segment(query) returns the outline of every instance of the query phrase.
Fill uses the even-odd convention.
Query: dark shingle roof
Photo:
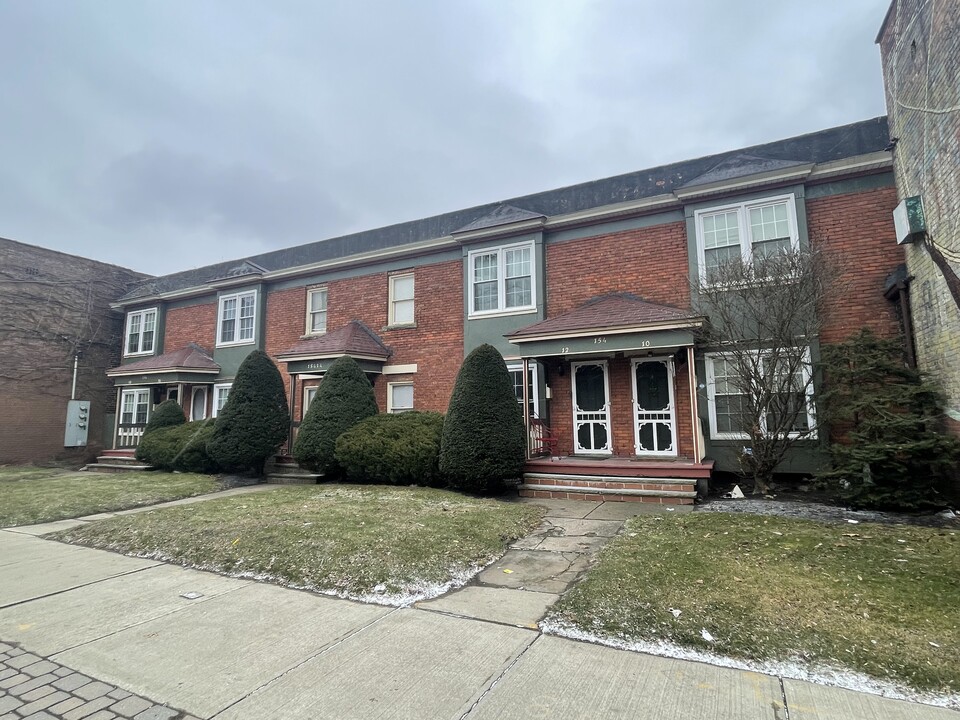
[[[125,301],[200,286],[224,277],[244,262],[253,263],[268,272],[344,258],[360,253],[396,248],[422,241],[450,236],[454,232],[464,230],[494,213],[501,207],[510,206],[529,216],[556,216],[670,193],[716,169],[728,160],[745,155],[761,158],[766,162],[821,163],[883,150],[890,143],[886,116],[787,139],[560,188],[429,217],[265,253],[254,256],[162,276],[139,285],[120,300]]]
[[[693,320],[700,317],[694,312],[674,307],[647,302],[636,296],[628,293],[616,293],[593,298],[577,308],[561,315],[521,328],[504,336],[511,339],[546,335],[556,335],[596,329],[628,328],[674,321]]]
[[[491,211],[472,222],[453,232],[462,233],[483,229],[529,220],[544,218],[543,214],[529,211],[510,205],[505,204],[498,206]]]
[[[219,371],[222,367],[215,362],[208,352],[195,343],[190,343],[185,347],[175,351],[118,366],[107,371],[108,374],[123,372],[148,372],[201,370],[202,371]]]
[[[360,321],[354,320],[336,330],[316,337],[303,340],[285,352],[279,353],[277,358],[344,354],[342,355],[376,357],[386,360],[392,353],[391,349],[385,345],[376,333]]]

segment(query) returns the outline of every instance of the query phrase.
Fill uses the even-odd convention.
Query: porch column
[[[293,452],[294,436],[294,424],[296,401],[297,376],[291,373],[290,380],[290,401],[289,405],[290,419],[290,425],[288,435],[288,440],[287,451],[291,456]]]
[[[698,396],[696,382],[696,372],[693,347],[688,345],[687,350],[688,382],[690,396],[691,418],[691,426],[694,454],[694,460],[699,463],[703,458],[703,449],[700,445],[700,435],[698,405]]]
[[[524,358],[522,364],[522,377],[523,391],[522,395],[523,401],[523,412],[525,435],[526,459],[531,459],[531,437],[529,399],[529,358]]]
[[[121,407],[122,387],[117,387],[117,396],[115,412],[115,421],[113,435],[112,449],[118,449],[117,444],[119,433],[119,425],[121,418]]]

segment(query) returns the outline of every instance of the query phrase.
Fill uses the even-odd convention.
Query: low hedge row
[[[441,413],[416,411],[399,414],[378,414],[363,420],[336,438],[334,456],[346,479],[351,481],[403,485],[415,484],[441,487],[447,485],[439,471],[439,451],[444,419]]]
[[[136,451],[137,459],[161,469],[201,473],[216,473],[221,469],[207,451],[207,443],[212,436],[215,424],[214,420],[204,420],[158,428],[144,434]]]

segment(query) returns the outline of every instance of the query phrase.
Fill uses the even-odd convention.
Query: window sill
[[[145,351],[134,353],[124,353],[123,357],[125,358],[140,357],[144,357],[153,355],[155,351],[151,350],[149,351]]]
[[[415,329],[418,327],[416,323],[410,323],[408,324],[389,324],[382,329],[385,331],[400,330],[411,329]]]
[[[308,333],[300,336],[299,340],[304,340],[316,338],[321,337],[327,333],[325,330],[324,331],[320,331]]]
[[[214,348],[223,348],[243,346],[248,345],[252,345],[256,344],[256,341],[251,339],[251,340],[238,341],[234,342],[222,343],[217,343]]]
[[[468,314],[468,319],[471,320],[520,315],[534,314],[538,312],[536,307],[532,307],[515,310],[499,311],[488,311]]]

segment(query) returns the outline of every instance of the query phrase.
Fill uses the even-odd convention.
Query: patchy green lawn
[[[716,654],[761,661],[798,661],[808,666],[848,669],[927,692],[957,694],[960,690],[960,534],[957,530],[866,524],[829,525],[793,519],[721,513],[693,513],[684,515],[642,516],[633,519],[622,535],[605,548],[590,575],[554,606],[547,625],[629,642],[659,641]]]
[[[56,539],[132,554],[145,555],[233,575],[253,577],[325,593],[392,604],[401,604],[437,594],[471,576],[476,570],[502,554],[507,543],[530,532],[538,523],[543,511],[535,506],[468,497],[449,491],[411,487],[324,485],[286,487],[266,492],[115,518],[52,535]]]
[[[220,483],[216,477],[204,475],[151,472],[110,474],[72,471],[55,468],[41,468],[17,466],[0,466],[0,527],[21,526],[147,505],[212,492],[220,488]]]

